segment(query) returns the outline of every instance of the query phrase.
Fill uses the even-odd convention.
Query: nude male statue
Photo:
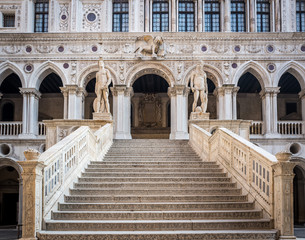
[[[110,113],[109,101],[108,98],[109,92],[108,87],[111,82],[111,76],[109,70],[105,69],[104,61],[100,57],[99,64],[99,70],[96,74],[96,79],[95,92],[97,96],[97,97],[94,101],[93,107],[95,112],[98,113],[102,112],[103,113]]]
[[[191,81],[190,86],[193,93],[194,91],[194,100],[192,108],[192,111],[195,112],[197,106],[198,98],[200,95],[201,105],[201,110],[204,114],[206,112],[207,108],[208,95],[207,76],[203,69],[203,65],[202,61],[201,63],[197,64],[196,69],[192,74],[190,78],[191,78]]]

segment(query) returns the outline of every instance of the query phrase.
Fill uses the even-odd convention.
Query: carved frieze
[[[41,44],[42,45],[38,45],[36,48],[36,51],[43,54],[47,53],[51,53],[53,49],[53,47],[49,45],[45,45]]]
[[[59,19],[60,17],[59,27],[60,31],[68,31],[69,23],[69,5],[67,4],[62,4],[61,3],[60,8]]]
[[[8,54],[15,54],[20,52],[21,48],[21,47],[17,45],[12,44],[8,46],[4,46],[3,49],[3,51]]]
[[[101,5],[99,4],[84,4],[83,7],[83,19],[82,24],[84,32],[85,31],[100,31],[101,29],[101,15],[100,17],[101,9]]]

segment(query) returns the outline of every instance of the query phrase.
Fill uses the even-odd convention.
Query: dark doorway
[[[167,93],[169,85],[165,79],[160,76],[153,74],[148,74],[142,76],[135,81],[133,85],[134,95],[131,100],[132,101],[131,118],[131,133],[133,138],[169,138],[170,128],[170,113],[168,109],[170,109],[170,101],[169,97]]]
[[[305,177],[304,173],[300,167],[296,166],[293,171],[295,175],[294,178],[293,182],[294,206],[294,224],[297,225],[303,225],[305,222]]]
[[[14,104],[13,104],[9,102],[5,103],[2,107],[2,116],[1,121],[14,121]]]

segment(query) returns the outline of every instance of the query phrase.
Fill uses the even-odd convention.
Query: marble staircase
[[[58,204],[58,209],[52,212],[52,218],[45,222],[45,230],[38,232],[38,239],[43,240],[75,240],[108,240],[153,239],[158,240],[179,239],[277,239],[278,233],[273,227],[273,220],[264,218],[261,210],[254,207],[254,203],[248,200],[247,196],[242,194],[241,190],[224,171],[220,165],[213,161],[203,162],[195,153],[186,141],[173,141],[161,139],[155,140],[116,140],[103,161],[92,161],[83,172],[81,176],[70,190],[70,194],[65,197],[65,201]]]

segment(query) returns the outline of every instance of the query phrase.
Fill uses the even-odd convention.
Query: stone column
[[[19,88],[20,92],[23,96],[23,119],[22,134],[18,136],[21,138],[32,138],[37,136],[38,134],[38,109],[39,99],[41,95],[39,91],[38,91],[34,88]]]
[[[241,87],[234,87],[233,89],[232,96],[232,100],[233,104],[232,102],[233,107],[232,112],[232,118],[233,120],[237,120],[237,94],[240,88]]]
[[[289,161],[291,157],[291,153],[287,152],[281,152],[276,154],[277,161],[279,162],[272,166],[274,171],[274,221],[275,229],[278,229],[280,232],[280,239],[297,239],[294,237],[293,220],[293,177],[294,179],[293,169],[296,164]]]
[[[166,127],[167,125],[167,108],[168,98],[162,98],[161,101],[162,106],[161,104],[162,121],[162,127]]]
[[[234,85],[235,84],[225,84],[221,87],[218,87],[216,91],[216,95],[218,98],[218,107],[219,109],[218,114],[219,114],[218,118],[222,120],[230,120],[234,119],[233,115],[234,110],[235,111],[235,120],[236,118],[236,92],[235,94],[235,98],[233,97],[233,93],[234,91],[237,92],[239,88],[235,88]],[[235,103],[235,107],[234,105]]]
[[[82,119],[83,115],[83,102],[86,92],[83,87],[82,89],[76,85],[67,85],[64,87],[60,88],[63,94],[64,98],[64,119]]]
[[[68,119],[68,91],[66,87],[60,87],[60,89],[63,95],[64,99],[64,112],[63,117],[64,119]]]
[[[279,87],[267,87],[260,92],[260,95],[262,99],[263,127],[263,134],[268,135],[273,134],[271,135],[277,134],[277,95],[279,91]]]
[[[302,120],[304,123],[305,119],[305,89],[304,89],[299,93],[299,97],[301,100],[301,108]],[[305,131],[305,124],[302,124],[302,132],[304,135]]]
[[[149,32],[150,30],[150,2],[149,0],[145,0],[145,5],[144,9],[145,13],[145,32]]]
[[[173,32],[177,32],[176,23],[176,16],[177,12],[176,5],[176,0],[171,0],[171,27],[170,31]]]
[[[19,207],[18,212],[18,224],[22,225],[22,214],[23,198],[23,181],[21,177],[21,175],[19,179],[18,178],[19,184],[19,195],[18,202],[19,200],[18,209]]]
[[[231,0],[224,0],[224,31],[227,32],[231,32]]]
[[[37,150],[30,149],[25,151],[26,161],[17,161],[22,167],[23,171],[21,175],[23,180],[23,205],[22,209],[23,215],[22,239],[31,240],[37,239],[36,236],[36,232],[41,229],[42,223],[42,195],[43,185],[42,187],[43,169],[44,165],[43,162],[39,162],[38,158],[40,154]]]
[[[126,85],[116,85],[116,86],[111,88],[111,89],[113,96],[113,109],[114,131],[114,139],[131,139],[131,132],[130,134],[131,126],[130,120],[131,116],[131,97],[133,94],[133,88],[131,87],[126,87]]]
[[[176,85],[173,87],[168,88],[168,95],[170,96],[171,106],[171,130],[170,139],[187,139],[189,138],[188,129],[188,107],[187,109],[188,98],[189,88],[188,88],[183,85]]]
[[[134,121],[134,127],[138,127],[139,125],[139,101],[140,99],[138,97],[134,97],[133,99],[134,109],[134,119],[133,117]]]
[[[249,4],[250,4],[249,8],[249,12],[250,26],[250,32],[255,32],[257,31],[256,26],[256,0],[250,0]]]
[[[203,14],[204,4],[204,0],[199,0],[198,3],[198,16],[197,20],[198,18],[197,23],[198,28],[197,31],[199,32],[203,32]]]

